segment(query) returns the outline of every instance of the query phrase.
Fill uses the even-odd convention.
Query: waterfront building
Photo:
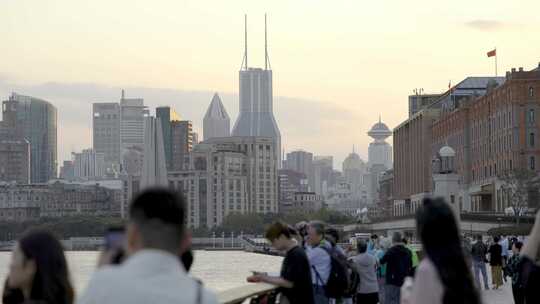
[[[304,214],[308,213],[313,213],[321,209],[324,205],[324,201],[322,196],[318,195],[314,192],[294,192],[291,200],[284,203],[280,205],[280,212],[285,213],[300,213]]]
[[[226,138],[213,138],[195,146],[187,158],[187,166],[182,170],[168,172],[168,184],[170,188],[180,192],[185,196],[188,208],[186,215],[186,221],[191,228],[205,227],[210,228],[220,225],[227,216],[232,213],[239,213],[243,214],[252,213],[278,213],[277,163],[274,140],[266,137],[230,137]],[[128,202],[140,189],[140,178],[136,176],[128,176],[123,180]]]
[[[0,141],[0,182],[13,182],[25,184],[30,183],[30,143],[25,139],[14,140],[4,139]]]
[[[0,185],[0,220],[5,221],[19,221],[36,220],[40,217],[44,217],[59,218],[69,216],[120,216],[120,204],[122,197],[122,192],[120,188],[116,189],[102,186],[98,183],[87,185],[56,181],[51,183],[41,184],[4,184]]]
[[[279,169],[278,172],[278,182],[279,204],[279,213],[288,212],[288,206],[292,205],[292,202],[294,198],[294,194],[297,192],[307,192],[309,188],[308,181],[306,175],[303,173],[292,170],[286,169]]]
[[[85,149],[78,153],[72,153],[73,165],[73,175],[74,179],[81,180],[90,180],[99,179],[105,177],[106,170],[105,157],[104,153],[98,153],[91,149]]]
[[[509,194],[504,191],[501,176],[506,172],[514,170],[529,170],[538,172],[536,161],[539,155],[536,148],[537,124],[535,117],[540,101],[535,93],[540,87],[540,73],[538,68],[531,71],[521,69],[508,72],[505,77],[468,77],[444,94],[428,107],[418,112],[394,130],[394,142],[395,156],[394,177],[395,205],[400,214],[410,214],[415,212],[424,197],[435,191],[431,166],[432,161],[443,146],[450,146],[455,152],[455,170],[458,181],[458,192],[455,196],[455,206],[462,212],[479,212],[502,213],[510,204]],[[538,208],[538,199],[533,197],[529,202],[529,208]]]

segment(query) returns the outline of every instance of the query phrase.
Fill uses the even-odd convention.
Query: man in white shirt
[[[157,304],[188,303],[217,304],[216,297],[190,277],[180,262],[178,255],[186,248],[186,236],[184,224],[185,209],[183,199],[170,191],[162,189],[151,189],[145,191],[135,198],[130,207],[130,219],[127,225],[126,238],[127,261],[120,265],[105,265],[95,272],[85,292],[78,301],[78,304],[118,304],[122,303],[139,304],[148,303]]]

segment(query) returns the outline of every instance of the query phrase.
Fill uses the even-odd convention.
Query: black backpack
[[[322,246],[319,247],[329,254],[331,262],[331,269],[329,277],[327,282],[324,288],[326,297],[337,299],[349,296],[351,291],[350,277],[350,273],[349,271],[353,268],[350,268],[348,263],[346,257],[334,248],[330,249]],[[312,266],[317,276],[317,280],[322,280],[314,266]],[[353,293],[356,289],[354,287]]]

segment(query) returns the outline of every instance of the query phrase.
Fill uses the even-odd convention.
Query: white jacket
[[[85,292],[78,300],[77,304],[129,304],[170,304],[189,303],[197,304],[197,293],[201,295],[201,304],[218,304],[216,297],[188,275],[177,257],[169,253],[158,250],[143,250],[128,258],[122,265],[114,266],[106,266],[96,271],[92,277]]]

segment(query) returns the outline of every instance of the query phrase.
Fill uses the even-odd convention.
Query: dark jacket
[[[471,253],[474,261],[479,262],[485,262],[486,260],[487,248],[485,244],[481,241],[477,241],[472,247]]]
[[[380,262],[382,264],[386,264],[386,284],[390,284],[396,286],[401,286],[403,283],[406,276],[410,274],[412,267],[412,259],[410,250],[400,244],[391,247],[381,259]]]

